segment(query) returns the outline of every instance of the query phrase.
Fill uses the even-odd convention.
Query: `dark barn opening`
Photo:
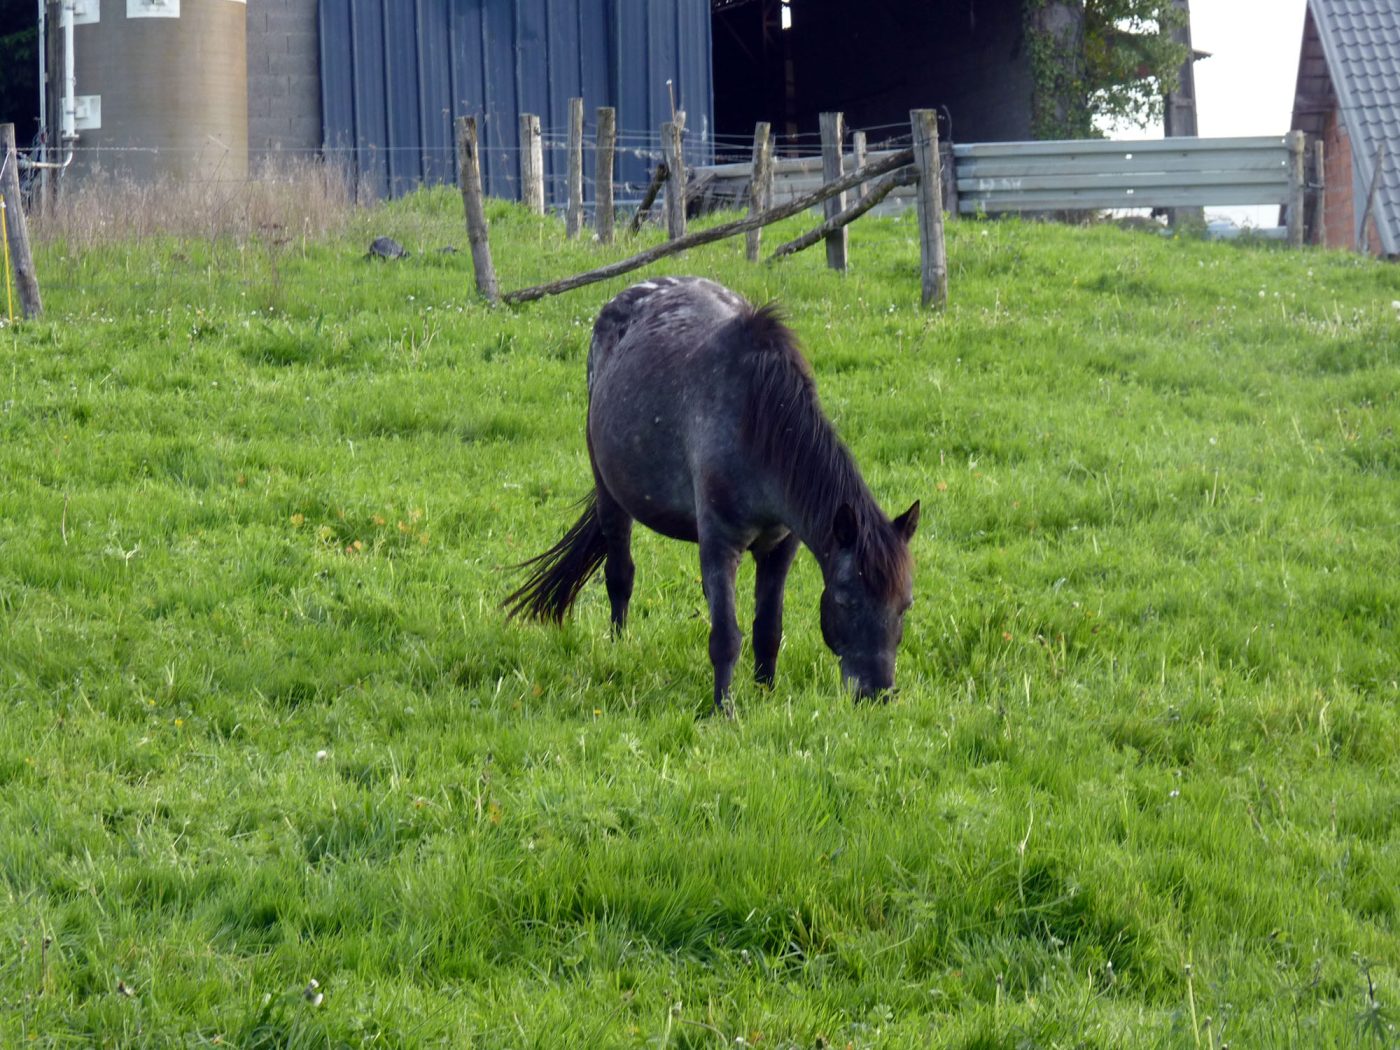
[[[732,160],[746,154],[756,121],[770,121],[783,149],[815,144],[821,111],[843,111],[848,129],[866,129],[872,147],[884,139],[907,135],[911,108],[934,108],[942,111],[941,133],[957,142],[1029,140],[1032,84],[1025,39],[1022,0],[880,0],[856,5],[846,0],[713,0],[711,8],[716,146]]]

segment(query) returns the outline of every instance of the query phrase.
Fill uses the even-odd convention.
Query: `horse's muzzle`
[[[887,700],[892,693],[894,684],[894,670],[892,665],[887,669],[883,667],[867,668],[842,659],[841,666],[843,682],[847,689],[853,692],[857,701],[876,700]]]

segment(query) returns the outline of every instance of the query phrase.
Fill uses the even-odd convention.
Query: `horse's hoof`
[[[702,717],[707,718],[722,718],[732,721],[735,717],[735,712],[732,701],[727,699],[718,700],[708,709]]]

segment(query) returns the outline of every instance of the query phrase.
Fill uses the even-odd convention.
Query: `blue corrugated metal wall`
[[[616,106],[619,137],[618,180],[636,186],[647,181],[663,120],[669,119],[668,79],[674,82],[677,106],[687,111],[687,151],[693,164],[710,160],[713,104],[709,0],[321,0],[319,6],[324,140],[328,155],[342,159],[355,177],[379,195],[397,196],[422,184],[456,181],[454,119],[476,114],[482,137],[483,176],[489,195],[518,198],[519,113],[539,114],[546,137],[546,188],[551,202],[563,202],[565,161],[563,146],[569,97],[584,98],[586,124],[591,132],[597,106]],[[592,181],[592,156],[585,152],[585,178]]]

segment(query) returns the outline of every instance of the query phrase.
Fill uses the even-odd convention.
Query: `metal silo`
[[[75,166],[143,177],[166,174],[184,178],[245,179],[248,171],[248,108],[246,38],[247,0],[100,0],[64,0],[50,9],[57,16],[71,3],[73,15],[74,114],[77,136]]]

